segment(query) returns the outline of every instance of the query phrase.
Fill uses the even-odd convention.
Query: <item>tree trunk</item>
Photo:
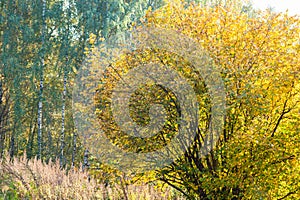
[[[62,121],[61,140],[60,157],[60,167],[63,168],[64,164],[64,152],[65,140],[64,142],[65,134],[65,104],[67,85],[67,73],[65,69],[64,70],[63,83],[63,87],[62,104]],[[68,62],[68,58],[66,58],[66,62]]]
[[[8,94],[6,93],[4,94],[3,89],[0,97],[1,99],[0,110],[1,108],[0,113],[1,111],[0,116],[1,114],[0,119],[0,158],[1,158],[4,152],[5,148],[5,142],[6,136],[9,130],[8,125],[9,113],[9,109]],[[3,99],[3,95],[6,95],[5,96]],[[2,100],[5,99],[5,101]],[[1,86],[2,88],[2,85]]]
[[[76,146],[77,134],[76,130],[74,130],[73,137],[73,144],[72,159],[72,168],[76,167],[75,166],[75,162],[76,152]]]
[[[84,159],[82,169],[82,171],[84,171],[89,168],[90,165],[89,164],[88,157],[89,159],[89,152],[87,148],[84,153]]]
[[[2,156],[4,149],[5,132],[5,125],[4,127],[5,121],[5,108],[3,100],[4,93],[3,90],[2,79],[1,79],[2,77],[0,76],[0,106],[0,158],[2,158]]]
[[[10,159],[12,159],[15,153],[15,139],[14,135],[15,131],[12,131],[10,141],[10,147],[9,151]]]
[[[43,72],[45,65],[45,50],[44,52],[45,44],[45,35],[46,23],[45,19],[46,5],[46,0],[43,0],[42,5],[42,31],[41,35],[42,43],[42,54],[41,63],[40,76],[40,80],[39,89],[40,87],[39,93],[38,112],[38,158],[42,159],[42,127],[43,129],[42,122],[43,117],[42,119],[43,110],[42,112],[43,106],[43,81],[44,83],[43,76]]]

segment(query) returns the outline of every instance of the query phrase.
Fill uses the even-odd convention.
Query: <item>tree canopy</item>
[[[48,160],[60,158],[59,168],[77,169],[82,167],[99,182],[106,184],[116,182],[123,186],[137,182],[154,183],[159,186],[168,185],[181,193],[188,199],[300,199],[300,102],[300,39],[300,16],[291,16],[286,13],[276,13],[270,10],[257,11],[252,8],[250,2],[237,0],[231,1],[203,0],[199,1],[125,0],[102,1],[98,0],[89,1],[85,0],[69,1],[58,0],[28,1],[0,1],[0,168],[4,180],[8,180],[7,172],[1,166],[2,159],[26,154],[28,160],[38,155],[40,165],[46,167]],[[119,147],[125,151],[141,154],[155,151],[171,143],[183,126],[192,137],[191,143],[179,139],[179,144],[185,151],[181,154],[175,155],[175,159],[167,165],[148,172],[125,174],[109,165],[94,154],[91,146],[84,146],[86,138],[80,137],[86,134],[78,130],[74,118],[74,100],[72,94],[76,85],[87,81],[74,78],[85,66],[90,71],[96,71],[100,68],[106,68],[98,81],[93,104],[87,106],[95,106],[95,123],[99,124],[111,144]],[[224,87],[225,97],[224,124],[214,147],[204,155],[205,137],[211,133],[214,103],[209,84],[187,54],[178,54],[174,49],[187,48],[202,47],[217,71],[212,71],[220,78]],[[123,109],[113,110],[112,103],[123,91],[115,91],[121,83],[125,85],[142,79],[131,74],[131,79],[124,79],[131,72],[140,67],[148,67],[156,65],[155,75],[165,76],[169,81],[170,87],[157,83],[155,79],[140,85],[129,98],[128,112],[133,122],[120,126],[116,119],[123,117]],[[130,33],[139,33],[143,28],[153,30],[158,39],[173,41],[167,49],[157,43],[146,47],[140,46],[147,38],[138,38],[138,48],[123,52],[106,64],[102,59],[109,41],[113,45],[133,37]],[[186,95],[181,100],[170,86],[178,82],[176,78],[170,81],[167,69],[173,70],[188,83],[195,95]],[[194,110],[184,111],[181,101],[195,98],[197,102],[197,121],[179,121],[184,115],[193,114]],[[134,122],[145,137],[138,137],[134,131],[125,131],[126,127],[132,127]],[[95,141],[102,139],[94,135],[88,140]],[[84,92],[76,95],[84,99],[88,94]],[[186,41],[193,41],[190,45],[182,47]],[[157,126],[152,120],[158,120],[162,126]],[[82,106],[79,111],[86,112],[87,107]],[[5,183],[0,177],[0,187]],[[12,180],[11,189],[16,187]],[[84,179],[86,174],[78,175]],[[87,132],[92,127],[85,127]]]

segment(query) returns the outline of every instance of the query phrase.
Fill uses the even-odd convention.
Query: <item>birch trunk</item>
[[[73,137],[73,144],[72,159],[72,168],[76,167],[75,166],[75,162],[76,152],[76,147],[77,149],[76,144],[77,140],[76,142],[77,138],[77,130],[74,130]]]
[[[87,148],[84,153],[84,161],[83,162],[82,171],[84,171],[89,168],[89,162],[88,160],[89,156],[89,152]]]
[[[65,64],[63,68],[63,84],[62,103],[62,117],[61,126],[60,145],[60,167],[63,168],[64,164],[64,157],[65,137],[65,110],[66,102],[67,86],[68,70],[67,72],[69,65],[69,59],[68,55],[69,53],[68,51],[69,43],[70,19],[71,18],[70,7],[69,3],[64,5],[67,10],[68,11],[64,12],[66,19],[67,19],[66,30],[65,35],[66,33],[66,37],[62,37],[65,38],[65,41],[63,41],[63,47],[66,49],[63,49],[63,53],[65,57]]]
[[[60,167],[63,168],[64,164],[64,152],[65,140],[64,142],[65,134],[65,103],[67,88],[67,74],[66,70],[64,70],[63,83],[63,87],[62,104],[62,126],[61,135],[60,156]],[[66,62],[68,62],[68,58],[66,58]]]
[[[42,122],[43,116],[42,118],[43,110],[43,81],[44,83],[43,74],[45,62],[44,58],[45,56],[44,47],[45,49],[45,34],[46,24],[45,20],[46,4],[46,0],[43,0],[42,3],[42,31],[41,35],[42,43],[42,54],[41,63],[40,76],[39,93],[38,112],[38,158],[42,159],[42,129],[43,127]]]

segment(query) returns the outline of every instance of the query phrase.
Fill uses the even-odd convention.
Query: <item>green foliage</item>
[[[1,132],[1,151],[10,150],[11,155],[22,155],[25,149],[29,158],[33,157],[38,153],[37,136],[37,122],[39,86],[41,71],[41,58],[44,54],[45,65],[43,69],[43,112],[42,158],[47,160],[59,156],[60,152],[61,126],[62,117],[61,112],[63,100],[64,76],[67,80],[67,93],[65,103],[65,160],[68,164],[71,160],[74,144],[73,140],[74,126],[72,115],[72,101],[71,97],[73,81],[76,74],[86,56],[85,52],[92,44],[89,39],[93,34],[95,38],[93,44],[97,43],[103,36],[107,37],[127,29],[131,22],[142,17],[149,4],[155,7],[159,7],[160,1],[128,1],[124,2],[118,1],[70,1],[52,0],[47,2],[45,16],[45,39],[43,45],[41,39],[43,22],[42,15],[42,2],[33,0],[31,4],[23,1],[15,1],[1,2],[0,9],[1,16],[0,33],[1,38],[0,42],[1,46],[0,53],[1,58],[0,65],[0,71],[3,90],[7,90],[6,95],[0,98],[9,97],[9,119],[6,123],[6,129]],[[83,153],[80,140],[77,140],[76,162],[78,163]]]

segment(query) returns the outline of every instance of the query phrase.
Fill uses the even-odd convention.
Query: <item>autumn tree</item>
[[[163,146],[169,142],[178,130],[177,119],[180,114],[174,94],[158,85],[143,85],[132,96],[130,106],[131,116],[135,122],[142,126],[149,123],[149,105],[153,103],[161,103],[168,112],[168,117],[162,130],[156,135],[147,139],[128,136],[114,121],[113,114],[111,108],[113,89],[127,72],[134,68],[145,63],[159,63],[163,66],[167,65],[177,70],[186,78],[190,79],[200,105],[198,126],[193,144],[186,147],[186,152],[170,165],[156,172],[156,177],[161,181],[177,189],[191,199],[236,199],[249,198],[258,199],[262,198],[279,199],[299,197],[299,136],[299,62],[299,44],[300,22],[298,16],[289,16],[288,13],[258,12],[254,16],[240,10],[235,4],[218,5],[212,6],[188,5],[178,2],[169,4],[158,10],[147,14],[144,26],[172,30],[192,38],[206,50],[220,69],[220,75],[225,85],[227,106],[224,128],[215,148],[206,156],[201,156],[201,148],[204,144],[203,138],[210,132],[209,128],[211,112],[211,99],[201,75],[196,71],[194,66],[178,55],[154,47],[143,50],[137,50],[127,53],[108,65],[98,90],[97,103],[97,113],[102,128],[111,142],[127,151],[140,152],[147,152]],[[95,55],[100,49],[94,49]],[[97,63],[97,57],[93,62]]]

